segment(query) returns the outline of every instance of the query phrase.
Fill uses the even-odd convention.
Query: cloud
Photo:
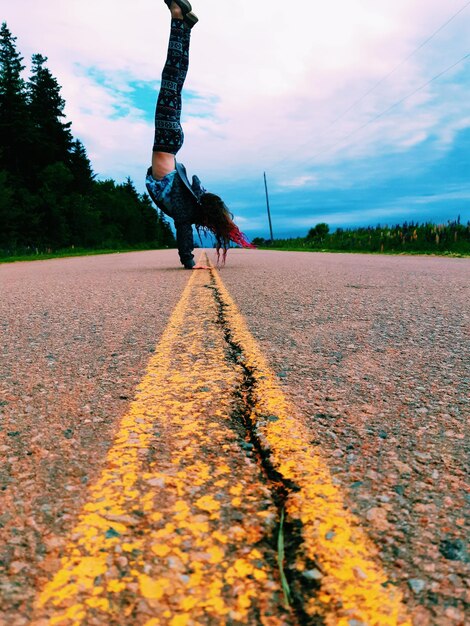
[[[284,180],[280,179],[278,182],[278,186],[281,188],[300,188],[304,187],[308,185],[310,187],[319,182],[319,178],[317,176],[309,175],[303,175],[297,177]]]
[[[185,145],[179,157],[192,169],[238,204],[256,224],[263,199],[262,173],[267,170],[274,197],[286,201],[295,190],[309,201],[315,191],[351,188],[357,184],[374,186],[375,178],[389,176],[390,162],[399,170],[422,171],[452,152],[455,142],[470,125],[467,107],[470,72],[468,63],[460,65],[390,110],[386,115],[380,115],[468,52],[470,10],[466,10],[403,64],[399,63],[462,6],[462,0],[394,0],[338,0],[332,4],[300,0],[293,5],[281,0],[233,0],[229,3],[198,0],[196,10],[201,20],[193,31],[190,70],[185,91],[184,115]],[[4,7],[4,17],[13,33],[18,36],[18,47],[26,57],[37,51],[49,56],[48,64],[62,86],[74,134],[84,141],[97,173],[122,179],[129,174],[143,191],[143,175],[149,162],[152,140],[154,99],[167,46],[169,16],[165,3],[152,0],[78,0],[58,1],[15,0]],[[419,163],[413,159],[424,145],[428,150]]]
[[[470,200],[470,185],[465,189],[460,188],[446,192],[447,193],[430,194],[422,196],[412,196],[403,199],[410,204],[423,204],[427,205],[430,203],[440,203],[444,201],[455,200]]]

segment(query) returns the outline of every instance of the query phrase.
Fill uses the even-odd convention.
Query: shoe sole
[[[188,23],[188,25],[192,27],[193,26],[198,22],[198,17],[191,11],[190,11],[184,16],[184,20]]]

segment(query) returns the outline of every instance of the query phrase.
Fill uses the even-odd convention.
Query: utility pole
[[[269,225],[271,242],[274,240],[272,226],[270,210],[269,199],[267,183],[266,173],[264,171],[264,178],[266,197],[267,209]]]

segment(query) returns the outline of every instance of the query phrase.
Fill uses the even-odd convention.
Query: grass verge
[[[146,248],[138,247],[136,248],[98,249],[94,250],[77,248],[73,249],[67,249],[49,253],[3,256],[0,252],[0,263],[8,263],[29,261],[44,260],[59,258],[101,255],[142,251],[156,250],[169,248],[154,248],[156,247]]]
[[[363,249],[359,250],[331,249],[321,248],[289,247],[265,246],[257,246],[257,249],[262,250],[306,252],[336,253],[349,254],[363,254],[376,255],[399,256],[432,256],[458,258],[466,258],[470,257],[470,253],[461,253],[445,251],[440,252],[436,251],[369,251]]]

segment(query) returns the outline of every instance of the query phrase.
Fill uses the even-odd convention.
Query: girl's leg
[[[157,101],[155,116],[155,132],[153,152],[161,152],[173,155],[177,153],[183,144],[184,137],[181,125],[181,112],[182,104],[181,93],[188,69],[189,61],[190,29],[182,19],[172,18],[167,58],[162,74],[161,86]]]

